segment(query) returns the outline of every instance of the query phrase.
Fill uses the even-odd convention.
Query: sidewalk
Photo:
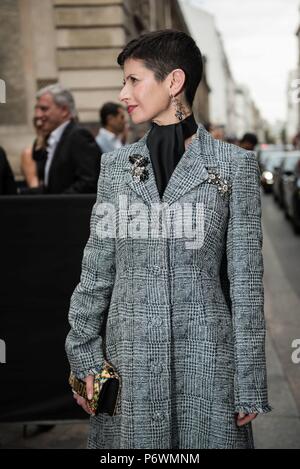
[[[267,321],[268,334],[267,341],[267,352],[269,397],[270,403],[273,408],[272,412],[258,417],[253,424],[255,443],[257,449],[267,448],[272,449],[300,449],[300,364],[294,364],[291,359],[292,349],[291,345],[293,340],[300,337],[300,300],[288,282],[281,267],[278,257],[266,232],[264,230],[265,289],[265,313]]]
[[[291,391],[271,338],[268,335],[267,342],[268,378],[269,390],[269,398],[273,411],[267,414],[259,416],[253,423],[253,427],[255,444],[255,449],[300,449],[300,421],[296,403]]]
[[[36,429],[36,425],[28,425],[28,438],[23,438],[23,424],[0,424],[0,449],[86,449],[88,423],[75,423],[57,422],[54,428],[47,432],[34,435],[33,433]]]

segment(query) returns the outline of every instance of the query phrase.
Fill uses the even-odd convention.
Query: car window
[[[275,167],[279,167],[282,161],[283,157],[283,155],[281,154],[274,154],[271,156],[269,156],[265,162],[264,167],[265,170],[269,171],[273,171]]]
[[[300,159],[300,155],[296,156],[297,155],[290,155],[292,156],[287,156],[284,158],[283,167],[284,171],[294,171],[295,168],[297,163]]]

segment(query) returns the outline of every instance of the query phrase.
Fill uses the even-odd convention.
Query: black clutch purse
[[[120,377],[112,365],[106,361],[100,373],[94,375],[94,388],[93,397],[90,401],[87,396],[86,387],[86,383],[75,376],[73,372],[70,372],[69,383],[73,391],[88,401],[89,406],[95,415],[102,413],[107,413],[111,416],[115,415],[118,399],[120,392]]]

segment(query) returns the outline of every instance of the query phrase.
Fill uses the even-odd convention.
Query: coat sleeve
[[[227,235],[227,246],[226,250],[228,266],[228,277],[230,284],[230,295],[234,336],[235,360],[235,412],[262,413],[268,412],[272,409],[268,404],[265,347],[264,289],[263,282],[263,276],[264,270],[262,252],[262,245],[263,241],[261,217],[260,173],[255,153],[241,150],[236,155],[237,170],[233,179],[230,197],[228,230]]]
[[[100,211],[102,203],[109,203],[109,178],[110,166],[108,162],[110,154],[102,154],[101,169],[97,187],[97,198],[92,210],[90,225],[90,235],[84,250],[82,264],[80,282],[76,287],[71,297],[69,312],[69,321],[71,328],[66,339],[65,347],[71,369],[78,378],[82,379],[90,374],[95,374],[100,371],[104,361],[104,357],[101,330],[105,322],[109,306],[115,278],[115,240],[113,236],[103,236],[103,231]]]

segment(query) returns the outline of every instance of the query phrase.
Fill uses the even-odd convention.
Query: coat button
[[[160,421],[164,420],[165,416],[164,413],[159,411],[155,411],[152,415],[152,419],[155,421]]]
[[[182,392],[184,389],[184,385],[183,381],[179,382],[178,381],[177,390],[178,392]]]
[[[150,367],[152,373],[155,374],[159,374],[163,373],[164,369],[163,365],[162,364],[152,363]]]
[[[162,324],[162,319],[158,317],[150,319],[148,323],[150,327],[153,326],[161,326]]]
[[[161,267],[158,265],[153,265],[152,268],[153,273],[157,274],[161,272]]]

